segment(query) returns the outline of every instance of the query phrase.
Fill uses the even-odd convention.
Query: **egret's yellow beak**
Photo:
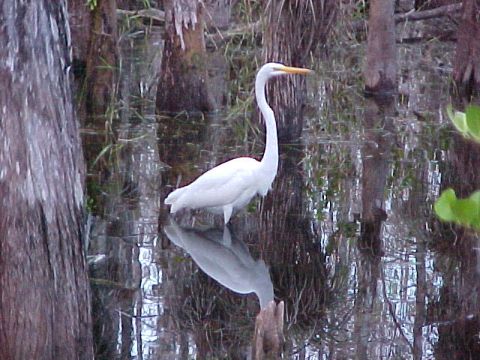
[[[279,70],[290,74],[299,74],[304,75],[311,74],[315,71],[309,69],[303,68],[292,67],[286,66],[284,66],[279,69]]]

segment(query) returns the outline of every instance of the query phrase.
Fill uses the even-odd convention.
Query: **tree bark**
[[[396,54],[395,33],[394,4],[394,0],[371,0],[370,5],[368,28],[366,61],[364,69],[365,90],[370,93],[390,93],[395,91],[397,86],[396,73]]]
[[[453,77],[461,95],[469,97],[475,92],[480,92],[480,4],[480,0],[464,0],[461,19],[457,32],[457,48],[454,62]]]
[[[337,6],[335,1],[313,2],[305,0],[299,1],[270,1],[264,0],[267,26],[264,33],[264,52],[263,57],[265,62],[271,61],[284,63],[287,65],[304,67],[310,55],[318,45],[325,42],[332,24],[335,18]],[[303,109],[306,86],[306,78],[300,76],[281,78],[269,83],[267,91],[276,116],[278,129],[278,135],[281,142],[290,142],[299,138],[303,125]]]
[[[187,111],[210,111],[215,108],[213,100],[209,93],[207,78],[207,61],[204,34],[204,14],[203,5],[197,0],[164,0],[165,12],[166,36],[159,84],[157,94],[156,106],[158,111],[176,112]]]
[[[70,64],[67,16],[65,1],[45,1],[25,2],[5,0],[0,10],[0,82],[5,90],[0,92],[0,307],[0,359],[93,359],[90,310],[90,293],[81,238],[82,234],[83,187],[84,167],[77,124],[73,109],[68,73]]]

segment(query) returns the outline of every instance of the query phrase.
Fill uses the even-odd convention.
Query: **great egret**
[[[265,95],[265,87],[268,80],[277,76],[291,74],[308,74],[312,72],[308,69],[292,67],[277,63],[267,63],[261,67],[256,76],[255,89],[257,103],[265,120],[266,128],[266,144],[264,154],[261,161],[248,157],[235,158],[219,165],[207,171],[190,184],[171,192],[165,200],[165,204],[171,205],[170,213],[174,213],[183,208],[197,209],[201,208],[217,214],[223,213],[225,225],[229,220],[233,211],[243,208],[257,194],[265,196],[269,190],[277,172],[278,166],[278,144],[276,123],[273,110],[267,103]]]

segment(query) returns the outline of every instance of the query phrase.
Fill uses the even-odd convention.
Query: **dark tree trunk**
[[[0,359],[93,359],[90,311],[90,293],[81,238],[82,230],[83,188],[84,166],[77,125],[73,110],[68,73],[70,65],[66,6],[64,1],[44,1],[24,2],[5,0],[0,10],[0,82],[4,90],[0,92],[0,292]]]
[[[164,0],[165,10],[166,36],[159,84],[157,94],[156,106],[158,111],[176,112],[187,111],[212,111],[215,106],[208,90],[207,77],[207,61],[204,34],[204,12],[203,5],[197,0]]]
[[[84,0],[68,0],[69,10],[69,19],[71,23],[73,48],[73,60],[76,85],[77,106],[82,120],[86,116],[104,115],[113,102],[116,96],[116,72],[118,59],[117,36],[116,0],[97,0],[97,6],[91,11]]]
[[[332,0],[321,2],[304,0],[300,1],[265,1],[265,12],[267,19],[267,27],[264,34],[264,62],[280,62],[287,65],[303,67],[318,44],[324,43],[335,17],[336,11],[336,2]],[[276,115],[279,139],[283,142],[289,142],[299,138],[303,125],[303,109],[306,85],[306,78],[299,76],[282,78],[269,83],[268,90],[269,98]]]
[[[480,0],[464,0],[461,18],[457,32],[457,46],[454,64],[453,76],[459,90],[460,94],[470,97],[475,91],[480,92]]]
[[[370,93],[390,93],[395,91],[397,86],[396,73],[396,56],[394,6],[394,0],[371,0],[370,7],[368,25],[368,31],[366,61],[364,69],[365,90]]]

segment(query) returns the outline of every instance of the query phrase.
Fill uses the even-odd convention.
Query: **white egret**
[[[207,171],[190,184],[171,192],[165,200],[165,204],[171,205],[170,213],[174,213],[183,208],[197,209],[201,208],[217,214],[223,214],[225,225],[229,220],[233,211],[239,210],[249,203],[256,194],[263,196],[267,194],[277,173],[278,165],[278,147],[277,130],[274,112],[267,102],[265,95],[265,88],[268,80],[277,76],[291,74],[308,74],[312,72],[308,69],[292,67],[277,63],[267,63],[261,67],[256,76],[255,91],[257,104],[263,116],[266,126],[266,144],[264,154],[261,161],[248,157],[239,157],[223,163]]]

